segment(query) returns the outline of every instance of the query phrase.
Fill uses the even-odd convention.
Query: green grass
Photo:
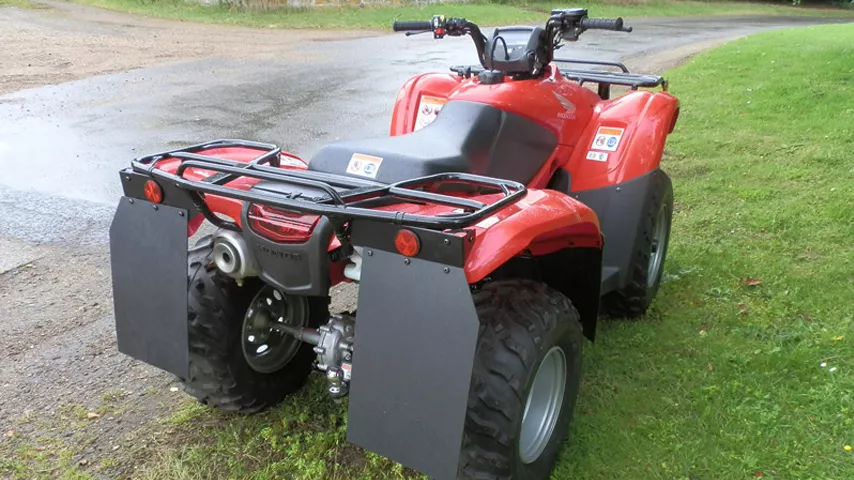
[[[27,433],[11,429],[0,442],[0,478],[19,480],[59,478],[65,480],[87,480],[93,478],[86,470],[89,466],[89,461],[82,457],[83,453],[93,440],[90,434],[85,431],[88,410],[84,406],[74,403],[65,403],[58,405],[54,415],[39,415],[34,418],[29,418],[21,424],[35,423],[35,430]],[[60,434],[51,430],[60,430]]]
[[[410,20],[429,19],[432,15],[440,13],[450,17],[465,17],[481,25],[513,24],[519,22],[544,23],[551,8],[589,7],[591,16],[600,17],[682,16],[731,15],[800,15],[823,16],[854,16],[854,10],[819,8],[797,8],[763,3],[650,0],[644,3],[618,4],[587,0],[564,2],[529,3],[523,0],[512,1],[508,4],[480,3],[419,6],[409,5],[359,8],[353,7],[298,8],[286,7],[273,10],[244,10],[233,8],[211,6],[207,7],[182,0],[74,0],[94,6],[143,15],[208,23],[218,23],[267,28],[323,28],[346,29],[378,29],[390,31],[393,20]]]
[[[738,41],[700,56],[667,75],[682,104],[681,119],[669,145],[665,166],[674,179],[677,208],[665,281],[652,312],[645,320],[603,322],[595,344],[586,349],[583,388],[570,438],[555,472],[555,479],[749,479],[854,479],[854,455],[843,448],[854,443],[854,234],[854,62],[854,24],[770,32]],[[230,418],[198,406],[185,406],[175,419],[176,440],[156,451],[154,465],[141,478],[159,478],[171,472],[174,478],[339,478],[372,479],[407,477],[399,466],[345,444],[346,410],[327,399],[319,376],[310,387],[267,415]],[[751,287],[746,278],[762,282]]]
[[[380,479],[412,476],[402,466],[377,455],[366,452],[346,442],[346,403],[336,404],[329,399],[324,378],[315,375],[309,385],[271,412],[258,415],[237,417],[212,411],[191,400],[178,409],[159,429],[171,432],[169,441],[142,453],[150,459],[149,468],[144,468],[135,476],[141,480],[218,478],[315,480],[320,479]]]
[[[27,0],[0,0],[0,8],[7,7],[13,7],[31,9],[46,9],[51,7],[45,6],[47,5],[31,2]]]
[[[682,112],[664,167],[673,176],[677,206],[667,276],[652,314],[646,321],[606,323],[587,353],[583,393],[571,441],[557,470],[559,478],[660,479],[745,479],[762,472],[766,479],[854,479],[854,456],[843,447],[854,442],[854,173],[854,61],[854,24],[763,33],[719,48],[668,74],[674,94],[681,98]],[[747,278],[762,282],[750,287]]]

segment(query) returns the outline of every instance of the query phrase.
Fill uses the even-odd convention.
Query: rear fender
[[[475,240],[466,258],[465,271],[468,282],[473,285],[485,278],[507,273],[507,266],[512,270],[520,259],[523,263],[533,263],[533,276],[563,293],[572,300],[579,312],[585,335],[592,341],[595,335],[601,279],[603,241],[597,216],[588,206],[562,193],[550,190],[530,190],[525,198],[475,226]]]
[[[602,240],[599,230],[599,221],[592,209],[580,202],[562,193],[550,190],[528,190],[528,194],[521,200],[475,225],[475,240],[465,264],[465,272],[469,283],[477,283],[513,257],[526,250],[537,256],[549,254],[568,247],[586,247],[601,248]]]
[[[572,174],[572,192],[615,185],[638,177],[659,167],[667,136],[672,132],[678,117],[679,105],[677,98],[667,92],[653,92],[644,90],[631,92],[614,100],[601,103],[588,126],[580,138],[577,147],[564,168]]]

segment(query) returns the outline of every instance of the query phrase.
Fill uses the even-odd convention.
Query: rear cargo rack
[[[218,140],[137,158],[130,163],[133,171],[177,188],[189,195],[195,207],[215,226],[239,231],[237,223],[220,218],[210,211],[204,199],[205,193],[292,211],[325,216],[340,226],[353,219],[368,219],[401,225],[441,230],[467,227],[522,198],[528,192],[522,183],[466,173],[442,173],[389,184],[346,176],[316,171],[280,168],[280,155],[286,155],[276,145],[239,140]],[[227,183],[242,176],[270,182],[274,185],[308,187],[323,191],[323,196],[312,198],[273,191],[269,188],[245,190],[226,187]],[[437,215],[425,215],[395,211],[375,210],[368,207],[395,201],[444,205],[461,210]],[[259,150],[259,156],[248,162],[227,159],[199,153],[212,148],[240,147]],[[451,193],[471,192],[472,186],[477,190],[489,190],[504,195],[496,201],[488,204],[473,199],[446,194]],[[203,180],[191,180],[183,177],[189,167],[217,172]],[[156,168],[157,161],[176,158],[181,162],[174,174]],[[428,192],[422,188],[443,185],[446,193]]]

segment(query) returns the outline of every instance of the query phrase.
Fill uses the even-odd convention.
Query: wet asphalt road
[[[0,96],[0,237],[14,237],[25,241],[99,244],[106,241],[108,225],[121,190],[117,173],[134,156],[218,138],[240,138],[273,142],[308,159],[321,144],[333,140],[385,135],[397,90],[409,76],[428,71],[447,71],[447,66],[477,63],[473,46],[468,38],[447,38],[438,42],[427,36],[385,35],[337,41],[307,42],[296,57],[290,53],[281,61],[207,59],[102,76]],[[634,27],[634,33],[586,32],[578,43],[565,46],[558,54],[562,57],[622,60],[639,57],[694,43],[737,36],[775,28],[832,22],[827,19],[766,17],[698,19],[646,19],[627,22]]]

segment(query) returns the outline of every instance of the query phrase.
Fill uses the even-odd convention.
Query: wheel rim
[[[666,205],[662,205],[654,220],[653,233],[651,241],[650,254],[647,276],[647,286],[652,287],[657,283],[660,275],[666,248],[667,238],[667,209]]]
[[[540,457],[551,437],[560,414],[565,392],[567,369],[566,355],[560,347],[555,346],[548,351],[539,366],[527,399],[522,421],[522,425],[519,446],[520,459],[527,464],[534,462]]]
[[[244,357],[251,368],[261,373],[272,373],[282,368],[292,359],[299,349],[301,341],[274,328],[274,325],[305,326],[305,300],[300,297],[287,297],[277,290],[266,285],[255,297],[247,310],[242,327],[242,348]]]

